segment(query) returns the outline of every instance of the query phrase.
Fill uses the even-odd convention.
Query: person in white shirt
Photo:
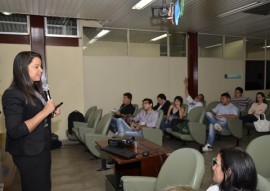
[[[244,191],[255,191],[257,184],[257,174],[254,162],[253,161],[249,154],[242,150],[233,148],[228,148],[224,149],[221,149],[216,158],[212,160],[213,164],[212,168],[213,172],[213,180],[216,185],[210,186],[206,191],[231,191],[235,190]]]
[[[188,112],[189,114],[190,110],[196,107],[203,106],[204,96],[205,95],[201,94],[197,95],[194,99],[190,96],[188,88],[188,79],[186,78],[184,79],[185,89],[185,94],[188,106]]]

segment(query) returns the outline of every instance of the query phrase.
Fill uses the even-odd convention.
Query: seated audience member
[[[164,114],[164,116],[166,116],[169,108],[171,104],[169,100],[166,100],[166,96],[163,94],[159,94],[157,97],[157,102],[158,102],[156,106],[153,107],[154,110],[162,110]]]
[[[143,110],[139,113],[133,118],[132,119],[129,126],[123,119],[121,119],[117,120],[118,133],[117,131],[116,135],[122,136],[126,135],[135,136],[142,136],[142,132],[141,129],[144,128],[154,128],[156,127],[159,115],[158,112],[154,111],[152,107],[153,107],[153,103],[151,99],[147,98],[146,98],[142,101],[143,105]]]
[[[202,94],[197,95],[194,99],[190,96],[188,88],[188,79],[186,78],[184,79],[185,89],[185,94],[188,106],[188,112],[189,114],[190,110],[194,108],[199,106],[203,106],[203,103],[202,103],[204,100],[204,95]]]
[[[163,190],[164,191],[196,191],[194,189],[189,186],[171,186],[173,187],[168,187]]]
[[[246,111],[249,106],[254,102],[253,100],[247,97],[244,97],[243,94],[243,89],[240,87],[236,87],[235,89],[234,96],[231,100],[232,104],[233,104],[239,107],[240,111],[241,112],[242,112]]]
[[[135,109],[131,102],[132,100],[132,94],[128,92],[123,94],[123,103],[120,107],[118,111],[116,111],[113,117],[111,122],[110,127],[113,132],[116,132],[117,130],[117,120],[121,118],[125,118],[128,115],[133,115]]]
[[[211,111],[206,113],[206,117],[210,124],[209,125],[209,131],[207,143],[203,148],[203,150],[204,152],[213,150],[212,149],[212,148],[215,138],[215,134],[216,134],[215,130],[221,131],[226,128],[227,128],[227,119],[236,119],[238,110],[236,106],[233,105],[230,101],[231,98],[229,94],[228,93],[224,93],[221,95],[220,102],[222,103],[217,104],[217,106]]]
[[[172,128],[172,120],[175,119],[184,119],[185,110],[183,106],[183,98],[180,96],[176,96],[174,99],[174,104],[170,106],[166,117],[167,118],[163,119],[161,126],[161,128],[164,132],[165,128]]]
[[[253,161],[249,154],[244,151],[238,149],[229,148],[225,149],[221,149],[217,156],[213,161],[213,167],[212,165],[213,175],[213,180],[217,185],[212,186],[207,189],[207,191],[256,191],[257,181],[257,174],[255,166]]]
[[[265,96],[263,92],[258,92],[256,95],[256,102],[252,104],[252,105],[248,112],[248,115],[246,115],[239,118],[243,121],[243,124],[248,123],[252,123],[260,118],[260,114],[264,114],[267,108],[267,106]]]

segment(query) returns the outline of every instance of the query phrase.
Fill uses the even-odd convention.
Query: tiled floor
[[[112,169],[105,171],[100,172],[96,171],[100,166],[100,160],[90,160],[93,156],[88,152],[86,152],[85,146],[78,144],[65,144],[61,149],[52,151],[52,183],[53,191],[60,191],[69,190],[84,191],[88,190],[97,191],[105,191],[105,175],[113,173]],[[222,139],[216,140],[214,149],[212,152],[204,153],[203,154],[205,161],[205,169],[206,167],[205,175],[202,182],[201,190],[206,190],[212,182],[212,177],[211,162],[212,158],[216,156],[220,148],[229,147],[235,146],[235,139],[231,137],[220,137]],[[191,147],[198,149],[198,145],[194,143],[188,143],[184,146],[183,146],[181,141],[174,139],[166,139],[164,142],[164,147],[175,150],[176,149],[184,147]],[[261,135],[253,132],[252,136],[245,136],[240,142],[240,148],[245,149],[249,142],[256,137]],[[11,190],[15,191],[20,190],[19,183],[19,178],[18,172],[15,179],[16,183]]]

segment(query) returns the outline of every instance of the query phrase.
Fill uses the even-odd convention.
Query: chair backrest
[[[158,121],[157,122],[156,129],[160,129],[160,126],[163,119],[164,114],[163,110],[157,110],[157,111],[159,114]]]
[[[252,158],[255,164],[256,169],[258,174],[259,174],[268,179],[270,179],[270,154],[269,150],[270,140],[270,135],[265,135],[256,138],[249,143],[246,149],[246,151]]]
[[[132,104],[135,109],[133,115],[135,114],[138,109],[138,104]]]
[[[188,105],[184,103],[183,105],[184,109],[184,116],[187,116],[188,112]]]
[[[258,180],[257,185],[257,190],[262,191],[269,191],[270,189],[270,182],[265,178],[258,174],[257,175]]]
[[[96,128],[98,123],[99,122],[103,112],[103,109],[98,109],[92,114],[94,115],[91,115],[88,121],[87,127]]]
[[[168,186],[175,185],[185,185],[190,186],[194,189],[199,190],[205,171],[205,168],[204,159],[201,153],[198,151],[194,149],[190,148],[183,148],[175,151],[169,155],[162,167],[157,178],[156,184],[155,187],[155,191],[160,191],[166,187]]]
[[[202,123],[204,119],[205,115],[205,108],[202,106],[198,106],[200,107],[196,107],[190,110],[192,111],[189,112],[187,117],[188,121],[193,122],[197,122]]]
[[[91,119],[91,117],[97,109],[97,106],[93,106],[89,108],[86,112],[84,118],[85,116],[85,121],[87,124],[90,117]]]
[[[112,113],[108,113],[102,117],[98,123],[97,128],[95,130],[95,134],[98,134],[107,135],[108,131],[109,131],[109,127],[112,119],[113,114]]]
[[[220,101],[212,101],[214,102],[210,102],[207,106],[206,108],[206,112],[212,111],[213,107],[214,109],[215,107],[219,102],[220,104]]]
[[[133,116],[135,116],[143,110],[143,107],[138,108],[134,113]]]

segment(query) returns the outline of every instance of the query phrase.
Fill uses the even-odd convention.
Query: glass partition
[[[266,47],[265,45],[266,51],[266,60],[270,60],[270,40],[267,40],[266,43]]]
[[[83,40],[83,50],[84,55],[93,56],[126,56],[128,55],[127,42],[127,30],[123,29],[108,29],[100,28],[84,27],[83,30],[84,37]]]
[[[222,56],[222,54],[223,36],[209,35],[204,35],[200,34],[199,37],[199,44],[198,48],[199,48],[198,54],[199,52],[199,57],[216,57],[221,58]]]
[[[169,36],[170,55],[172,57],[185,57],[186,55],[186,34],[182,33],[174,33]]]
[[[246,40],[246,59],[249,60],[264,60],[265,58],[265,40],[261,39],[250,39],[250,38]]]
[[[134,30],[130,30],[129,33],[129,40],[130,38],[129,45],[129,56],[139,56],[152,57],[167,56],[167,33],[163,32],[143,31]]]
[[[227,59],[241,59],[245,58],[243,56],[243,37],[233,37],[225,36],[225,41],[224,48],[223,57]]]

